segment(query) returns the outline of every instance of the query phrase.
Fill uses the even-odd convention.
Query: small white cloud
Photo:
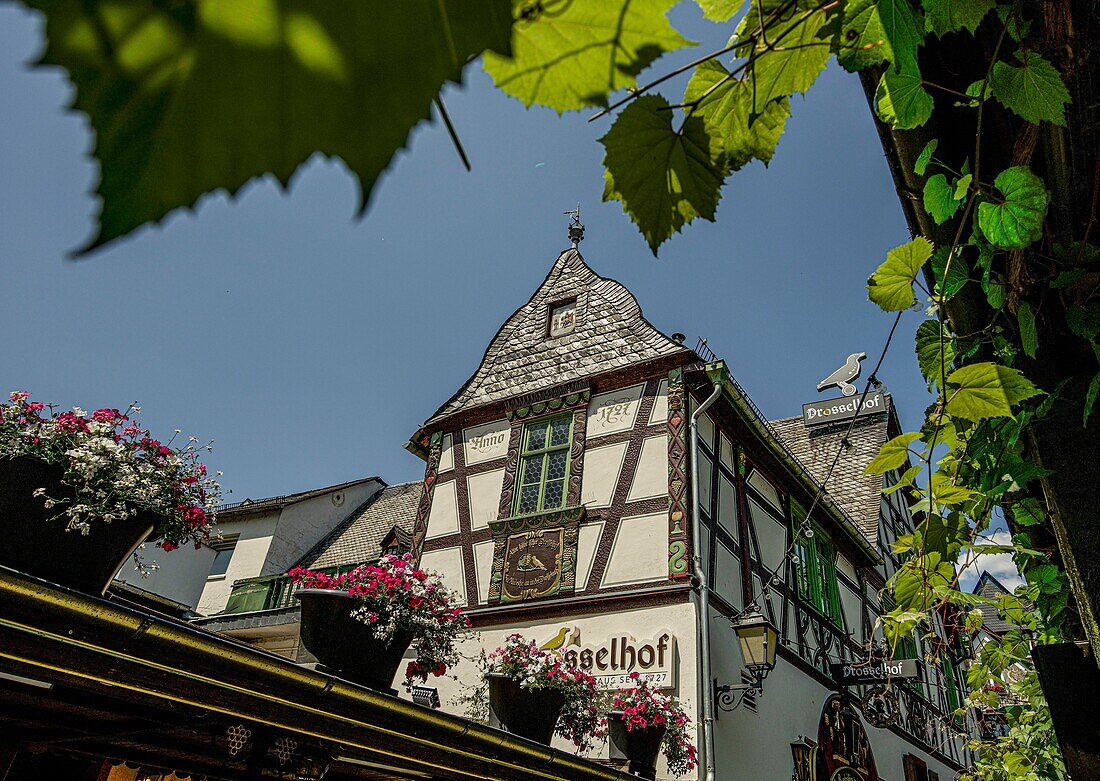
[[[987,571],[1011,591],[1024,582],[1012,559],[1012,555],[1005,553],[985,553],[976,555],[965,569],[960,568],[960,588],[970,592],[974,587],[982,571]],[[987,544],[997,544],[1006,545],[1011,543],[1011,534],[1006,530],[999,530],[981,540]],[[965,550],[960,565],[967,559]]]

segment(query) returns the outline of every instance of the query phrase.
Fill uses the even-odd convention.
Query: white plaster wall
[[[492,570],[492,561],[495,547],[493,540],[472,545],[475,568],[475,576],[477,581],[478,597],[479,602],[483,604],[487,603]]]
[[[781,565],[786,551],[786,542],[787,532],[783,525],[773,516],[774,510],[769,512],[758,504],[754,499],[749,499],[748,503],[751,515],[755,523],[757,538],[760,549],[756,552],[763,564],[769,569],[773,569]]]
[[[441,444],[441,451],[439,463],[437,467],[437,475],[454,469],[454,459],[453,436],[450,434],[446,434],[442,437]]]
[[[461,547],[452,547],[424,553],[421,559],[421,567],[426,570],[438,572],[446,586],[458,593],[462,604],[467,604],[467,599]]]
[[[699,487],[699,500],[701,507],[705,508],[708,514],[711,506],[713,486],[712,481],[712,461],[701,449],[699,452],[699,463],[697,472]]]
[[[725,475],[719,473],[719,496],[718,523],[737,540],[739,535],[738,526],[738,511],[736,489],[734,485]]]
[[[197,550],[188,545],[167,553],[149,542],[142,554],[146,562],[155,562],[158,568],[143,578],[130,559],[123,566],[117,577],[127,583],[190,607],[195,608],[206,585],[206,581],[215,553],[210,547],[202,546]]]
[[[473,465],[505,456],[508,448],[510,432],[510,422],[506,419],[502,419],[463,430],[463,454],[466,465]]]
[[[604,587],[648,582],[667,579],[667,542],[668,528],[667,513],[625,517],[620,521],[602,583]]]
[[[717,594],[738,609],[741,605],[741,571],[740,562],[724,544],[718,543],[714,574],[712,580],[712,588]]]
[[[590,576],[597,546],[604,527],[604,521],[590,523],[581,527],[579,531],[576,570],[576,590],[581,591],[585,589]]]
[[[634,501],[668,495],[668,438],[666,433],[656,436],[647,438],[643,441],[637,468],[626,501]]]
[[[210,615],[221,612],[225,607],[234,581],[261,575],[278,521],[278,511],[221,522],[220,527],[224,536],[239,535],[225,576],[206,579],[196,611],[203,615]]]
[[[709,413],[705,412],[699,418],[697,423],[700,441],[707,444],[713,450],[714,445],[715,429],[714,423]],[[692,409],[698,406],[693,404]]]
[[[728,470],[735,471],[734,459],[732,442],[724,433],[720,433],[719,453],[720,461]]]
[[[848,587],[844,582],[838,582],[838,589],[846,630],[854,634],[857,641],[862,641],[862,623],[861,619],[862,601],[859,595]]]
[[[645,384],[638,385],[593,396],[589,403],[586,431],[586,440],[590,440],[607,434],[630,430],[634,426]]]
[[[755,488],[773,507],[778,512],[782,515],[782,505],[777,491],[773,485],[757,470],[752,470],[747,478],[747,482]]]
[[[470,520],[472,529],[486,528],[490,521],[496,520],[498,516],[505,470],[503,468],[473,475],[467,478],[467,484],[470,507]]]
[[[618,444],[595,448],[586,448],[582,474],[582,504],[588,508],[608,507],[611,503],[628,446],[627,441]]]
[[[278,517],[277,526],[262,569],[258,574],[265,575],[284,574],[334,528],[383,487],[381,482],[373,480],[336,490],[295,503],[283,508]]]
[[[459,530],[459,522],[457,504],[456,482],[452,480],[445,483],[437,483],[433,491],[431,506],[427,523],[426,538],[430,539],[454,533]]]
[[[654,400],[654,404],[648,421],[649,425],[667,422],[668,418],[668,406],[667,402],[668,380],[662,380],[659,384]]]

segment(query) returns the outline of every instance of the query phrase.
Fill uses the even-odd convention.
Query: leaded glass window
[[[516,515],[524,515],[564,507],[573,421],[571,414],[527,423],[524,427],[521,444],[519,468],[517,474]]]

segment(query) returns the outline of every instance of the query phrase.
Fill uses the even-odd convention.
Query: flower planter
[[[391,683],[413,638],[412,631],[400,632],[389,642],[374,637],[373,628],[351,616],[357,601],[344,591],[325,589],[301,589],[296,593],[301,603],[300,637],[304,646],[326,668],[335,674],[375,690],[396,695]]]
[[[516,679],[497,673],[487,673],[486,678],[489,685],[490,711],[490,725],[527,739],[547,745],[551,742],[559,716],[565,706],[565,697],[561,692],[554,690],[522,688]]]
[[[58,499],[71,499],[74,494],[72,488],[62,483],[63,467],[21,455],[15,458],[0,458],[0,565],[76,590],[99,595],[104,594],[114,577],[141,543],[147,539],[155,527],[157,516],[149,511],[140,511],[131,517],[106,523],[92,523],[88,534],[66,530],[68,519],[64,516],[53,518],[64,510],[60,507],[46,509],[43,498],[32,496],[35,489],[44,488],[49,496]]]
[[[629,772],[647,779],[655,779],[657,759],[667,728],[662,724],[628,730],[622,712],[611,712],[607,720],[611,759],[629,760]]]

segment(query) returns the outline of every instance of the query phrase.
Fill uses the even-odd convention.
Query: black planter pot
[[[553,690],[525,689],[514,678],[496,673],[488,673],[486,677],[489,687],[490,709],[490,726],[498,727],[518,736],[547,745],[551,742],[558,719],[565,704],[565,697],[561,692]]]
[[[334,674],[375,690],[391,694],[397,693],[391,685],[405,653],[414,638],[411,631],[400,632],[389,643],[376,638],[371,627],[352,617],[356,604],[355,599],[343,591],[323,589],[303,589],[296,592],[301,604],[300,638],[304,646],[326,668]]]
[[[628,730],[622,712],[611,712],[607,719],[611,759],[629,760],[629,772],[651,780],[655,778],[657,760],[666,730],[665,725],[654,725]]]
[[[56,499],[73,499],[74,490],[61,482],[64,472],[61,466],[46,463],[36,458],[22,456],[15,458],[0,458],[0,565],[82,592],[102,595],[118,572],[140,544],[151,535],[158,517],[149,511],[140,511],[132,517],[107,523],[92,523],[88,534],[66,530],[66,516],[52,518],[65,510],[62,506],[46,509],[43,498],[32,496],[35,489],[44,488],[49,496]]]

